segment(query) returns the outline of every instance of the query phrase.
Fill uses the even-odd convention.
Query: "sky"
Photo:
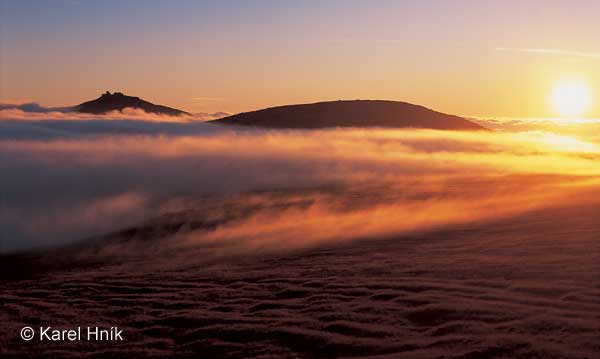
[[[598,41],[600,2],[596,0],[515,0],[323,1],[229,1],[114,1],[70,1],[66,0],[22,1],[0,0],[0,102],[34,101],[47,106],[72,105],[98,97],[104,90],[120,91],[158,103],[193,112],[240,112],[278,105],[342,99],[385,99],[412,102],[444,112],[467,116],[498,117],[552,117],[557,115],[549,100],[554,87],[563,81],[583,82],[592,94],[593,102],[585,117],[600,117],[600,45]]]

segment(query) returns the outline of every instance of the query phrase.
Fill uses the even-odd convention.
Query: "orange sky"
[[[135,1],[73,2],[12,2],[0,0],[0,101],[35,101],[47,106],[73,105],[94,98],[106,90],[119,91],[192,112],[237,112],[284,104],[343,99],[386,99],[408,101],[446,112],[462,115],[498,117],[556,117],[548,100],[553,87],[565,78],[586,83],[593,93],[593,104],[585,117],[600,117],[600,48],[598,44],[600,2],[591,0],[561,1],[474,1],[460,0],[434,1],[327,1],[313,2],[275,1],[173,2]]]

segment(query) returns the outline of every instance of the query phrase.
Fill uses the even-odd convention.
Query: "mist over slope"
[[[233,194],[277,189],[289,191],[310,188],[359,188],[363,186],[386,188],[403,187],[407,197],[421,199],[416,202],[399,202],[422,206],[425,216],[427,206],[441,205],[449,208],[439,213],[452,213],[453,206],[469,213],[477,211],[466,192],[458,192],[455,199],[447,196],[458,183],[478,191],[477,198],[508,202],[505,209],[516,210],[520,201],[509,202],[515,193],[565,193],[563,176],[571,176],[573,182],[589,183],[598,175],[598,144],[558,135],[538,132],[510,133],[433,131],[429,130],[336,129],[295,131],[243,129],[208,124],[151,120],[27,120],[0,121],[0,165],[3,175],[0,180],[3,190],[0,222],[5,230],[1,239],[2,252],[41,246],[51,246],[100,235],[191,205],[181,205],[207,195]],[[404,231],[405,223],[421,223],[419,219],[408,216],[405,221],[386,230]],[[410,208],[372,208],[392,216]],[[543,175],[538,182],[519,180],[516,176]],[[327,215],[329,208],[322,215],[315,211],[315,217],[336,219]],[[373,230],[377,232],[388,225],[380,222]],[[440,222],[458,220],[440,216]],[[509,188],[506,192],[498,193],[499,188]]]
[[[73,121],[129,120],[150,121],[154,122],[185,123],[201,122],[218,119],[230,115],[222,111],[211,113],[200,112],[192,114],[184,111],[161,105],[154,104],[137,97],[125,95],[119,92],[111,93],[107,91],[98,98],[74,106],[56,107],[46,107],[34,102],[24,103],[0,103],[0,121],[26,121],[39,122],[56,120],[67,121]]]
[[[224,200],[206,198],[193,210],[119,232],[75,250],[58,249],[43,254],[2,258],[0,326],[0,351],[7,357],[22,357],[25,352],[70,358],[95,356],[124,358],[153,356],[194,358],[201,352],[215,358],[324,358],[367,356],[433,358],[596,358],[598,351],[600,309],[598,279],[600,272],[599,223],[597,219],[600,191],[569,197],[571,202],[498,218],[472,222],[474,211],[492,211],[502,203],[496,200],[471,209],[447,202],[446,209],[467,215],[451,225],[440,226],[439,208],[444,207],[443,194],[430,203],[437,203],[434,213],[414,210],[428,207],[421,196],[399,190],[275,192]],[[24,345],[18,334],[22,327],[38,323],[52,323],[53,327],[118,325],[124,332],[125,342],[83,342],[61,343],[35,340]],[[418,219],[427,226],[406,233],[392,223],[409,225]],[[461,191],[478,183],[458,183],[450,197],[464,198]],[[402,212],[385,210],[386,205],[414,202]],[[378,231],[380,220],[388,221],[388,232]],[[477,190],[472,191],[471,203],[478,202]],[[352,243],[343,239],[358,235]],[[437,184],[429,190],[446,188]],[[521,193],[512,200],[524,200]]]

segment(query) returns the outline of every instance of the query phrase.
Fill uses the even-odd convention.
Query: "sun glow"
[[[567,117],[576,117],[584,115],[589,109],[592,103],[592,97],[590,88],[581,82],[575,81],[567,81],[557,84],[553,90],[551,100],[553,108],[560,116]]]

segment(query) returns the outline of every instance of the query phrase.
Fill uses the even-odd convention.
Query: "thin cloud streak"
[[[600,59],[600,53],[587,52],[579,51],[574,51],[558,49],[532,48],[511,48],[499,47],[495,49],[496,51],[511,52],[530,53],[547,55],[562,56],[566,56],[586,58],[596,59]]]
[[[199,102],[216,102],[225,100],[223,98],[215,97],[195,97],[191,99]]]

